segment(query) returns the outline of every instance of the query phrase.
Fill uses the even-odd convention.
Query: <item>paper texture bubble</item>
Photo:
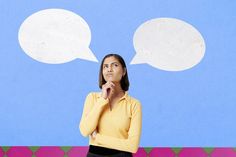
[[[200,62],[204,56],[205,52],[205,43],[203,38],[199,31],[191,25],[181,20],[176,19],[172,18],[156,18],[148,21],[139,26],[135,33],[133,38],[133,42],[136,53],[130,64],[139,64],[146,63],[154,67],[162,70],[171,71],[180,71],[192,68]]]
[[[45,9],[47,10],[42,10],[33,14],[27,18],[25,20],[21,25],[18,34],[18,39],[21,47],[27,55],[40,62],[52,64],[57,64],[69,62],[78,58],[98,62],[95,56],[92,52],[89,47],[91,39],[91,33],[90,29],[88,25],[84,19],[78,15],[70,11],[62,9]]]

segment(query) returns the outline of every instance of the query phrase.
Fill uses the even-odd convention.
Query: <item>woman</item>
[[[142,117],[141,106],[140,102],[136,99],[128,95],[128,91],[129,85],[128,75],[126,65],[122,57],[116,54],[107,54],[103,59],[100,67],[99,80],[99,86],[102,92],[93,92],[89,93],[85,100],[83,114],[80,123],[80,131],[83,136],[89,136],[90,139],[89,144],[90,144],[88,153],[86,157],[100,157],[104,156],[115,157],[132,157],[132,153],[136,152],[138,148],[140,139],[142,122]]]

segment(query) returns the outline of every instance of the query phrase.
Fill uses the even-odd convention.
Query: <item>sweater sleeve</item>
[[[114,149],[136,153],[138,149],[140,140],[142,124],[142,114],[141,107],[140,103],[137,103],[134,108],[132,112],[131,121],[130,127],[128,133],[128,138],[126,139],[122,139],[109,136],[102,135],[98,133],[97,134],[95,140],[96,143],[102,146]]]
[[[94,98],[95,97],[93,93],[89,93],[85,100],[84,107],[80,123],[79,127],[80,129],[81,134],[86,137],[87,136],[91,134],[96,128],[97,127],[99,118],[104,106],[107,104],[108,104],[108,99],[104,99],[103,97],[99,97],[96,102]]]

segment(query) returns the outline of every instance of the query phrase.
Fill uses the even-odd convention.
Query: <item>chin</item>
[[[120,81],[112,79],[105,79],[106,83],[108,81],[114,82],[115,83],[120,82]]]

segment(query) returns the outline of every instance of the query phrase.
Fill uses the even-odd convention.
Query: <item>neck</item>
[[[113,97],[118,97],[123,96],[125,92],[124,91],[121,87],[120,83],[115,83],[115,85]]]

